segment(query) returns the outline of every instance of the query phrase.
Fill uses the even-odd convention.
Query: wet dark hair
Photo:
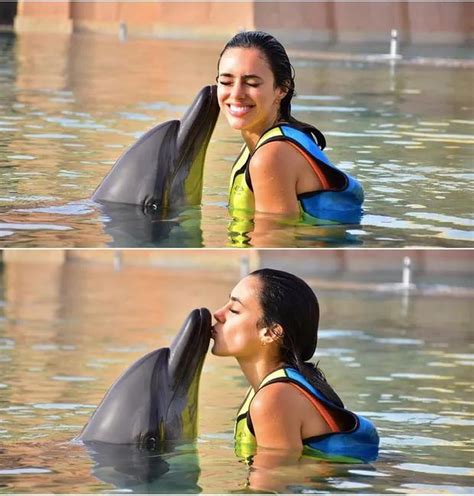
[[[324,136],[320,130],[311,125],[295,119],[291,114],[291,101],[295,93],[295,84],[294,80],[295,72],[283,45],[270,34],[260,31],[244,31],[238,33],[230,40],[226,44],[219,57],[217,66],[218,68],[223,54],[230,48],[255,48],[260,50],[264,55],[273,73],[276,87],[284,88],[287,92],[280,105],[280,113],[279,120],[290,123],[301,130],[314,136],[319,147],[323,150],[327,144]]]
[[[258,323],[258,327],[271,327],[279,324],[283,330],[281,338],[281,358],[287,365],[296,369],[314,386],[336,405],[343,406],[342,401],[329,384],[318,365],[308,361],[313,357],[317,345],[319,318],[319,304],[316,295],[306,282],[292,274],[278,270],[265,268],[254,271],[250,275],[259,279],[261,284],[259,299],[263,312],[263,316]]]

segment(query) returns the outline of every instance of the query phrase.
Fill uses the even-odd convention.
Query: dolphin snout
[[[199,308],[201,323],[201,331],[206,333],[207,334],[211,335],[212,331],[212,327],[211,325],[212,321],[212,317],[210,312],[209,309],[205,308]]]

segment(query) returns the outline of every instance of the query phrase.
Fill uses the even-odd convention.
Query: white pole
[[[120,250],[115,250],[114,254],[113,263],[114,270],[118,272],[119,271],[121,271],[122,267],[122,254]]]
[[[119,25],[119,39],[121,42],[125,42],[127,39],[127,24],[122,20]]]
[[[390,57],[393,59],[397,58],[398,44],[398,33],[396,29],[392,29],[391,31],[390,52]]]
[[[403,261],[402,284],[404,288],[409,288],[411,284],[411,261],[410,257],[406,256],[405,256],[403,260]]]

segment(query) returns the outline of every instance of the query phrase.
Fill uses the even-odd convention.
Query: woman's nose
[[[224,308],[220,308],[220,309],[216,311],[213,315],[215,320],[220,323],[223,323],[225,319],[224,318]]]
[[[245,88],[243,84],[240,81],[236,80],[232,86],[231,91],[231,97],[237,99],[237,100],[241,99],[245,96],[244,92]]]

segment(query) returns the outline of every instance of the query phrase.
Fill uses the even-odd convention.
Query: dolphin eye
[[[155,448],[157,444],[157,441],[155,437],[153,436],[151,436],[147,438],[145,442],[146,448],[151,449]]]
[[[159,203],[154,199],[150,198],[146,200],[145,201],[142,208],[145,213],[148,212],[157,212],[160,207]]]

